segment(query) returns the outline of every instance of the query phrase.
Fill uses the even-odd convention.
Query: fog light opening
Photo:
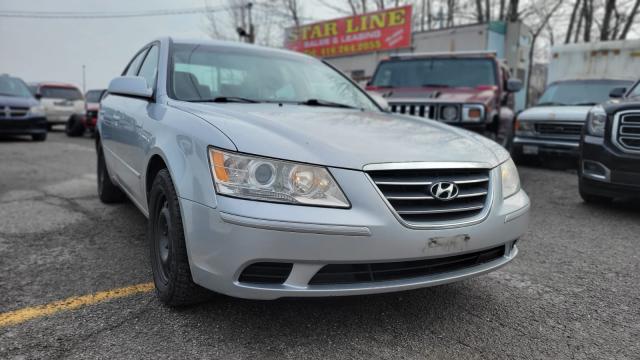
[[[593,179],[601,181],[609,181],[610,175],[610,171],[607,167],[602,164],[598,162],[588,160],[584,160],[582,164],[582,168],[583,176]]]

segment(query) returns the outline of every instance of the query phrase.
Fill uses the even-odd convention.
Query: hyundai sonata
[[[99,197],[106,204],[129,198],[148,218],[148,238],[153,276],[159,298],[168,305],[180,305],[196,301],[208,290],[241,298],[266,299],[290,297],[354,295],[406,290],[447,283],[486,273],[505,265],[517,255],[516,242],[528,227],[529,199],[520,186],[517,170],[506,151],[493,142],[471,132],[426,119],[390,113],[348,78],[321,60],[293,52],[234,43],[207,41],[182,41],[164,38],[146,44],[132,59],[120,76],[111,82],[99,114],[97,140]]]

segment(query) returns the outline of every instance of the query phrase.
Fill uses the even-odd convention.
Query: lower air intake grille
[[[293,265],[292,263],[262,262],[252,264],[245,268],[241,274],[239,280],[240,282],[262,284],[281,284],[285,282],[291,272]]]
[[[367,172],[381,192],[397,213],[403,220],[410,224],[423,225],[463,220],[479,216],[483,211],[486,205],[490,189],[490,177],[488,169],[435,169],[418,170],[412,169],[410,170],[377,170]],[[449,199],[440,199],[435,197],[431,188],[439,183],[449,187],[451,183],[455,184],[455,196]]]
[[[335,264],[325,265],[310,281],[309,285],[322,285],[369,282],[384,281],[406,279],[450,272],[490,262],[505,255],[505,246],[500,246],[488,250],[449,257],[421,260],[399,262],[359,264]]]

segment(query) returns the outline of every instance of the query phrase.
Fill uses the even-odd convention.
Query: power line
[[[211,13],[239,8],[243,6],[227,6],[225,7],[203,7],[175,9],[167,9],[147,11],[113,12],[64,12],[42,11],[0,11],[0,17],[9,18],[57,19],[95,19],[118,18],[152,17],[161,16],[183,15],[205,13]]]

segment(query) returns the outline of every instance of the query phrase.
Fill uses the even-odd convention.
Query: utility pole
[[[86,70],[85,72],[86,67],[83,63],[82,68],[82,84],[83,94],[86,93]]]
[[[248,18],[249,34],[248,39],[249,43],[255,43],[255,34],[254,27],[252,19],[252,10],[253,4],[254,3],[250,2],[247,4],[248,14]]]

